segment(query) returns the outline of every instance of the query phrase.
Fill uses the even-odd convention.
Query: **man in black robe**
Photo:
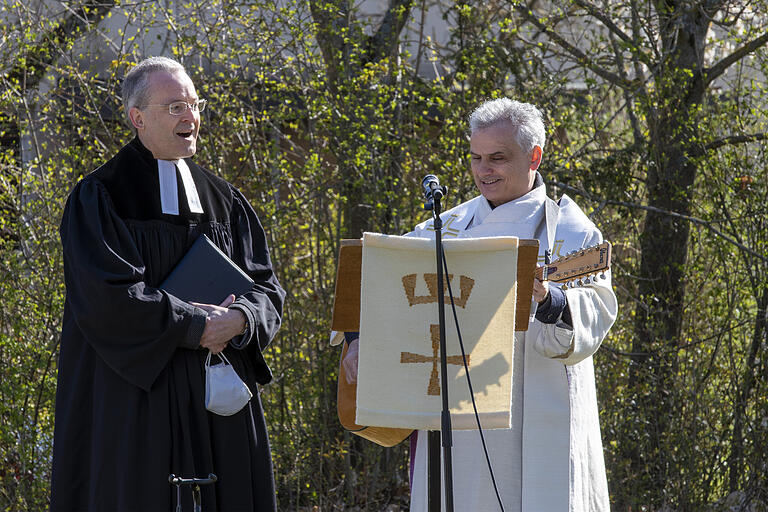
[[[52,479],[51,510],[70,512],[173,512],[177,505],[177,489],[168,482],[169,473],[188,478],[204,478],[213,472],[219,481],[201,487],[203,512],[272,511],[276,509],[270,447],[256,384],[267,384],[273,378],[262,354],[280,326],[284,294],[273,272],[265,235],[257,215],[242,194],[225,181],[193,163],[201,111],[205,105],[182,66],[171,59],[153,58],[141,62],[126,75],[122,101],[137,136],[101,167],[78,182],[68,199],[60,230],[64,253],[66,295],[59,363]],[[204,233],[255,281],[252,290],[239,296],[230,295],[221,305],[186,303],[158,287],[196,239]],[[209,351],[222,352],[254,394],[250,402],[233,416],[220,416],[205,410],[204,362]],[[179,494],[183,509],[192,511],[192,490],[184,487]]]

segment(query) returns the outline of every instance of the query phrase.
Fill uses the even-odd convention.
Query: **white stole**
[[[564,365],[560,361],[543,358],[525,340],[533,341],[538,325],[532,324],[533,329],[525,333],[517,333],[517,354],[523,358],[515,361],[515,369],[525,377],[514,383],[512,406],[514,418],[512,431],[486,431],[497,478],[501,476],[502,495],[513,502],[505,503],[505,508],[512,510],[561,510],[567,506],[569,490],[569,417],[568,386]],[[451,231],[444,229],[443,236],[462,238],[469,237],[517,236],[521,238],[539,238],[541,256],[550,245],[549,240],[557,238],[554,233],[548,233],[544,214],[547,200],[545,186],[539,186],[520,198],[491,209],[486,199],[480,196],[443,213],[440,217]],[[454,484],[458,490],[464,487],[473,497],[455,495],[456,502],[469,509],[483,510],[497,507],[478,442],[472,432],[454,432]],[[426,481],[415,482],[412,510],[426,510]],[[434,237],[433,220],[418,225],[412,236]],[[419,435],[418,455],[425,458],[426,436]],[[423,459],[417,461],[417,471],[423,470]],[[509,460],[510,455],[519,458],[516,464]],[[518,480],[515,485],[509,479]]]

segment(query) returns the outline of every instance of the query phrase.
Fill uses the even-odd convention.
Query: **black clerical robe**
[[[136,137],[111,160],[76,184],[68,200],[60,230],[64,253],[66,293],[59,363],[52,482],[51,510],[71,512],[174,512],[177,489],[168,483],[169,474],[202,478],[213,472],[219,478],[216,484],[202,487],[202,509],[206,512],[275,511],[274,481],[266,426],[256,386],[270,382],[272,375],[261,354],[279,328],[285,294],[273,273],[265,235],[257,216],[243,196],[229,184],[186,159],[205,213],[190,214],[183,187],[179,187],[179,215],[162,214],[156,160]],[[204,409],[204,361],[208,351],[198,348],[207,313],[157,288],[198,236],[204,233],[256,281],[252,291],[238,297],[235,304],[247,317],[247,333],[224,350],[230,362],[255,394],[249,405],[233,416],[221,417]],[[192,511],[191,489],[182,487],[182,507]]]

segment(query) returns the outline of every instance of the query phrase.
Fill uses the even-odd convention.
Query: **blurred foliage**
[[[343,0],[292,2],[218,0],[29,2],[2,0],[0,44],[0,367],[0,509],[43,510],[47,504],[53,424],[57,352],[64,295],[57,228],[69,189],[131,138],[120,104],[119,81],[131,64],[149,55],[170,55],[183,62],[210,108],[204,113],[197,161],[236,184],[253,203],[270,237],[273,259],[288,297],[284,326],[266,355],[276,379],[261,391],[270,429],[280,510],[399,510],[408,506],[408,443],[385,450],[340,430],[334,409],[338,351],[327,345],[339,240],[369,230],[399,234],[425,218],[418,191],[423,174],[438,173],[450,188],[449,207],[475,195],[467,163],[466,115],[482,100],[504,94],[540,105],[549,121],[543,173],[553,195],[571,194],[614,244],[614,279],[621,315],[595,360],[609,485],[615,510],[733,510],[768,503],[768,399],[768,265],[766,103],[766,1],[689,3],[647,4],[553,0],[546,9],[499,2],[444,1],[436,3],[391,0],[386,11],[373,16]],[[428,38],[421,9],[430,5],[448,27],[442,40]],[[686,63],[680,50],[685,35],[698,44],[698,54]],[[661,245],[649,244],[649,216],[658,220]]]

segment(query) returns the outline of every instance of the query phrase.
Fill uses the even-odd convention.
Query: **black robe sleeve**
[[[67,202],[60,229],[64,255],[65,282],[67,289],[67,304],[82,335],[108,366],[124,379],[145,390],[149,390],[157,377],[166,366],[177,348],[192,348],[197,346],[205,326],[206,312],[144,283],[145,265],[126,225],[116,213],[105,187],[95,178],[86,178],[75,187]]]
[[[265,234],[257,215],[242,194],[233,188],[233,202],[231,220],[233,244],[233,259],[254,281],[253,290],[238,297],[231,307],[241,310],[246,318],[246,333],[235,340],[230,344],[236,348],[246,349],[259,365],[265,367],[262,352],[269,344],[280,327],[285,294],[273,271]],[[271,375],[259,377],[259,384],[265,384],[271,380]]]

